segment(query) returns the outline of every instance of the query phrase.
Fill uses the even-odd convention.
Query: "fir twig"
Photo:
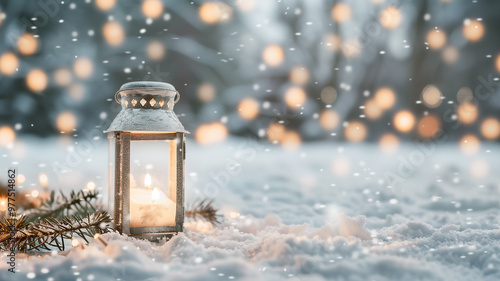
[[[187,218],[195,219],[200,218],[205,220],[208,221],[213,224],[220,223],[219,218],[218,220],[219,216],[217,213],[217,208],[216,210],[213,206],[213,200],[209,200],[205,199],[194,203],[192,208],[184,213]]]
[[[39,249],[48,250],[52,250],[51,247],[56,248],[62,251],[65,250],[65,239],[71,239],[75,237],[79,237],[86,241],[88,237],[93,237],[97,233],[103,233],[108,232],[107,224],[112,220],[106,212],[97,212],[93,214],[89,214],[85,217],[74,215],[70,217],[66,216],[60,220],[50,217],[37,222],[31,223],[27,222],[27,217],[23,216],[17,220],[7,219],[5,218],[3,222],[0,221],[0,250],[17,251],[24,252]],[[11,231],[16,232],[12,240],[11,236]]]

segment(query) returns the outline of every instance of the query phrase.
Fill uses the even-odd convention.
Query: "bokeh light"
[[[457,99],[459,103],[460,104],[470,102],[474,101],[473,100],[473,94],[471,89],[467,87],[462,87],[457,93]]]
[[[70,84],[72,80],[72,76],[71,71],[66,68],[60,68],[56,70],[53,75],[55,83],[59,86],[64,87],[69,85]]]
[[[1,55],[0,60],[0,72],[5,75],[11,75],[16,72],[17,69],[19,65],[19,62],[17,56],[10,52],[8,52]]]
[[[483,37],[485,29],[483,24],[479,21],[475,20],[470,20],[468,19],[464,21],[463,32],[464,37],[468,40],[474,42],[479,40]]]
[[[481,159],[476,159],[470,163],[469,171],[471,175],[475,178],[483,178],[487,176],[489,172],[489,166],[487,162]]]
[[[497,71],[500,72],[500,54],[498,54],[496,58],[495,64],[496,66]]]
[[[15,142],[16,136],[15,131],[9,126],[5,125],[0,127],[0,146],[2,147],[6,147],[11,144]]]
[[[351,38],[346,40],[341,43],[341,49],[343,54],[348,58],[352,58],[357,56],[361,51],[361,45],[359,41],[355,38]]]
[[[396,96],[394,92],[392,89],[385,87],[378,89],[374,96],[374,100],[376,104],[380,109],[385,110],[389,109],[390,108],[394,105],[396,100]]]
[[[86,188],[91,191],[95,190],[96,186],[95,182],[91,181],[89,181],[88,183],[87,181]]]
[[[82,84],[78,83],[71,85],[68,90],[69,96],[74,100],[81,100],[85,95],[85,88]]]
[[[370,119],[377,119],[381,117],[383,113],[383,111],[377,104],[374,99],[370,99],[366,101],[364,105],[364,114]]]
[[[26,179],[24,175],[22,174],[18,174],[16,179],[16,183],[19,184],[20,184],[24,183]]]
[[[301,138],[300,136],[297,132],[293,131],[286,131],[283,136],[280,142],[282,146],[285,150],[293,151],[299,148],[301,143]]]
[[[393,29],[397,27],[401,22],[402,17],[399,9],[393,6],[391,6],[381,11],[380,16],[380,21],[381,25],[389,29]]]
[[[203,102],[208,102],[214,99],[216,95],[216,90],[214,86],[212,84],[208,83],[203,83],[198,87],[197,91],[197,95],[199,99]]]
[[[296,84],[301,85],[305,84],[308,82],[309,78],[309,72],[306,67],[300,66],[295,66],[290,72],[290,81]]]
[[[455,63],[459,56],[459,52],[455,47],[451,46],[448,46],[444,48],[442,52],[442,57],[445,62],[449,64],[451,64]]]
[[[331,33],[329,34],[327,34],[324,39],[324,43],[327,49],[333,52],[335,52],[339,49],[340,43],[340,39],[338,35]]]
[[[163,58],[165,54],[165,46],[160,41],[156,41],[156,40],[149,43],[146,50],[146,53],[149,59],[155,61],[159,60]]]
[[[31,197],[36,198],[39,196],[39,191],[37,190],[33,190],[31,193]]]
[[[459,144],[461,151],[465,154],[469,155],[476,154],[479,150],[480,146],[480,142],[478,138],[474,135],[470,134],[467,134],[460,139],[460,143]]]
[[[301,88],[297,87],[290,87],[285,93],[285,102],[289,107],[294,108],[302,106],[305,102],[306,100],[306,95],[305,91]]]
[[[67,133],[72,131],[72,130],[76,128],[77,124],[77,120],[73,113],[69,112],[63,112],[58,115],[58,116],[56,120],[56,126],[59,131]]]
[[[428,85],[423,89],[422,94],[422,98],[423,102],[427,107],[432,108],[436,108],[441,104],[442,100],[441,98],[442,96],[441,92],[436,86],[432,85]]]
[[[100,10],[107,11],[114,7],[116,0],[95,0],[95,3],[96,5]]]
[[[342,156],[337,156],[332,162],[332,170],[333,174],[339,177],[343,177],[348,175],[350,171],[351,167],[350,163],[349,158]]]
[[[48,80],[47,76],[43,70],[39,69],[34,69],[30,71],[29,72],[26,77],[26,84],[29,89],[34,92],[39,92],[44,91],[48,84]]]
[[[433,137],[440,131],[441,125],[439,118],[434,115],[429,115],[422,117],[418,123],[417,128],[418,134],[423,138],[431,138]]]
[[[87,58],[80,58],[75,61],[75,62],[73,66],[73,70],[76,76],[82,79],[84,79],[88,78],[92,75],[93,71],[93,65],[91,60]]]
[[[283,138],[284,134],[285,136],[286,129],[282,124],[276,123],[271,123],[267,130],[267,137],[270,142],[280,142]]]
[[[202,21],[207,24],[213,24],[219,22],[226,22],[230,20],[232,16],[232,8],[228,5],[224,3],[220,2],[205,2],[200,6],[199,11],[199,16]]]
[[[325,109],[320,115],[319,119],[321,127],[325,130],[328,131],[335,129],[339,124],[340,122],[340,118],[338,114],[333,110],[329,109]]]
[[[445,45],[446,41],[446,35],[443,31],[439,30],[435,30],[433,29],[429,31],[427,35],[426,40],[428,44],[431,49],[439,49],[443,47]]]
[[[492,140],[497,140],[500,135],[500,123],[497,118],[490,117],[485,119],[484,119],[481,125],[480,130],[482,135],[485,139]]]
[[[351,10],[349,6],[347,4],[343,3],[338,3],[333,6],[331,13],[332,19],[339,23],[341,23],[345,22],[351,18]]]
[[[146,0],[142,2],[141,10],[145,17],[150,18],[158,18],[163,12],[163,5],[161,1],[159,0]]]
[[[262,55],[263,62],[269,66],[274,67],[279,65],[283,62],[284,58],[284,54],[283,50],[280,46],[276,45],[269,45],[263,50]]]
[[[240,116],[244,119],[249,120],[251,120],[257,117],[259,113],[259,104],[255,99],[251,98],[245,98],[239,103],[238,108],[238,112]]]
[[[336,90],[332,87],[328,86],[321,91],[320,97],[324,104],[330,104],[334,103],[337,98],[338,95]]]
[[[415,118],[413,114],[409,111],[405,110],[401,110],[403,111],[399,111],[395,116],[394,115],[393,122],[395,129],[403,133],[407,133],[411,131],[413,128],[415,124]]]
[[[236,0],[236,6],[237,6],[239,10],[246,12],[253,10],[256,4],[256,1],[258,0]]]
[[[344,135],[346,139],[347,140],[353,142],[358,142],[363,141],[366,137],[368,132],[366,127],[363,123],[356,121],[352,121],[354,122],[349,122],[344,131]]]
[[[107,43],[111,46],[119,46],[123,42],[125,35],[124,31],[121,25],[118,23],[114,21],[110,21],[105,24],[104,25],[102,29],[103,36]]]
[[[37,50],[38,48],[38,40],[31,34],[27,33],[25,34],[24,34],[20,37],[19,38],[17,42],[17,48],[22,55],[29,56],[33,55]]]
[[[475,122],[478,116],[478,110],[476,105],[471,102],[465,102],[461,104],[460,104],[457,109],[457,115],[459,120],[464,124],[471,124]]]
[[[203,145],[209,145],[221,142],[227,138],[228,131],[225,125],[219,122],[212,122],[214,123],[203,124],[197,128],[195,134],[195,138],[197,142]]]
[[[388,154],[392,154],[399,150],[399,140],[394,134],[388,133],[382,136],[379,141],[379,146],[382,152]]]
[[[40,184],[43,188],[47,188],[49,184],[49,180],[48,176],[44,173],[40,173],[38,179],[38,180]]]

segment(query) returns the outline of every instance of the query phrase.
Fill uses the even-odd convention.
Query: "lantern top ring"
[[[122,104],[118,96],[122,91],[131,90],[150,90],[171,91],[176,93],[175,99],[174,100],[174,104],[175,104],[179,101],[180,97],[180,93],[174,88],[174,86],[168,83],[161,82],[147,81],[137,81],[133,82],[130,82],[123,84],[120,88],[115,94],[115,100],[118,104]]]

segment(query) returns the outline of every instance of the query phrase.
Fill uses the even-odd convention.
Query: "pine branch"
[[[208,221],[213,224],[220,223],[218,219],[219,215],[218,216],[217,211],[218,210],[213,207],[213,200],[207,201],[209,200],[205,199],[204,200],[197,202],[195,202],[193,207],[189,210],[185,212],[185,216],[188,218],[195,219],[200,218],[205,220]]]
[[[83,216],[97,212],[92,202],[93,200],[97,199],[98,193],[95,191],[87,192],[81,191],[77,192],[71,191],[69,198],[60,191],[60,196],[56,196],[54,191],[52,191],[50,197],[38,208],[34,212],[27,215],[26,222],[32,222],[49,218],[59,218],[72,215]]]
[[[107,224],[112,220],[106,212],[97,212],[84,217],[76,215],[70,217],[66,216],[60,220],[50,217],[37,222],[31,223],[27,222],[27,217],[23,216],[17,220],[7,219],[0,223],[0,250],[17,251],[23,252],[40,249],[52,251],[51,247],[64,251],[66,247],[65,240],[70,240],[75,237],[79,237],[88,243],[88,238],[92,238],[97,233],[103,233],[108,232]],[[12,240],[11,236],[11,231],[16,232]]]

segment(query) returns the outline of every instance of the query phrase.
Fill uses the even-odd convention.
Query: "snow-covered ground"
[[[39,256],[18,254],[15,274],[8,272],[6,262],[0,262],[0,280],[163,280],[500,280],[500,167],[498,163],[499,146],[484,144],[475,156],[466,156],[454,145],[429,145],[424,148],[415,144],[405,144],[394,154],[384,154],[374,145],[356,145],[331,142],[304,144],[297,151],[287,152],[278,146],[265,144],[246,139],[233,139],[217,146],[202,147],[190,142],[187,147],[186,184],[187,204],[197,198],[213,197],[223,216],[222,223],[214,227],[204,222],[187,222],[185,231],[169,241],[155,244],[110,233],[101,237],[109,244],[105,249],[94,241],[85,249]],[[63,162],[68,153],[60,141],[37,142],[25,140],[23,146],[1,151],[3,162],[17,167],[27,178],[23,188],[29,189],[38,186],[38,173],[45,172],[49,177],[50,188],[80,189],[89,180],[95,181],[101,191],[106,192],[107,164],[107,148],[104,143],[95,144],[73,169],[58,180],[53,171],[53,161]]]

